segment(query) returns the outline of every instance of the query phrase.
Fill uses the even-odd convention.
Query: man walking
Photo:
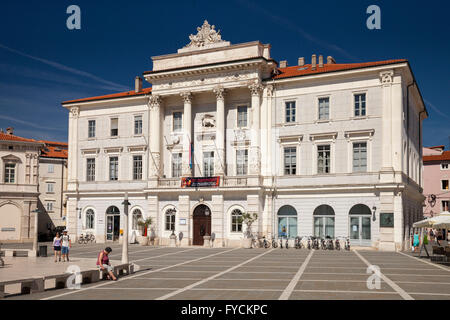
[[[71,241],[69,235],[67,234],[67,230],[65,230],[63,231],[62,242],[62,247],[61,254],[62,252],[63,261],[65,262],[67,257],[67,262],[69,262],[69,248],[71,248]]]

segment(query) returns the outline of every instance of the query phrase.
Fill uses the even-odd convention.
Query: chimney
[[[323,56],[321,55],[319,55],[319,67],[322,68],[323,66]]]
[[[327,59],[327,64],[336,64],[336,63],[335,59],[331,56],[328,56]]]
[[[298,66],[304,66],[305,62],[305,61],[304,57],[300,57],[299,59],[298,57]]]
[[[137,93],[141,91],[142,91],[142,85],[143,81],[141,77],[137,76],[135,79],[135,92]]]
[[[287,60],[282,60],[284,61],[280,61],[279,66],[281,68],[286,68],[288,64],[287,65]]]
[[[7,130],[6,131],[8,135],[13,135],[14,129],[13,127],[9,127],[5,129]]]
[[[312,70],[315,70],[316,68],[316,55],[314,54],[312,55],[311,66]]]

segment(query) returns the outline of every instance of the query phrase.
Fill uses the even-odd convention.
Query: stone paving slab
[[[294,291],[291,296],[289,300],[402,300],[401,296],[395,293],[373,293],[351,292],[328,292],[330,291],[322,292],[302,292]]]
[[[352,282],[348,281],[344,282],[328,281],[306,281],[300,280],[298,284],[296,285],[294,290],[322,290],[337,291],[335,290],[344,291],[369,291],[366,281]],[[381,289],[373,289],[374,292],[378,291],[391,292],[395,291],[385,282],[381,281]]]
[[[219,290],[207,290],[197,289],[193,290],[189,290],[168,299],[170,300],[187,300],[185,299],[194,300],[276,300],[280,295],[282,291],[280,290],[255,291],[251,290],[249,291],[229,290],[217,289]]]
[[[289,283],[290,280],[282,280],[278,279],[274,281],[262,281],[248,280],[228,281],[218,280],[214,279],[207,282],[198,286],[198,288],[203,288],[226,289],[245,289],[249,290],[266,289],[273,289],[284,290]]]

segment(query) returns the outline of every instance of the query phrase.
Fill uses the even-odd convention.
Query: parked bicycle
[[[349,251],[350,249],[350,241],[348,237],[347,236],[345,243],[345,250]]]
[[[289,247],[289,245],[288,240],[289,240],[286,236],[285,248],[288,249]]]
[[[301,242],[302,238],[298,236],[295,239],[294,247],[297,249],[301,249],[302,248],[302,244]]]
[[[83,234],[81,234],[78,240],[78,244],[83,244],[94,243],[96,242],[95,237],[93,234],[85,234],[83,237]]]
[[[341,249],[340,242],[339,238],[336,238],[335,241],[335,248],[336,250],[340,250]]]
[[[275,238],[272,238],[272,243],[271,241],[272,247],[273,248],[277,248],[278,246],[278,244]]]
[[[263,236],[263,241],[262,239],[263,245],[263,247],[267,249],[268,248],[270,248],[271,244],[269,242],[266,238],[267,237]]]
[[[326,245],[327,250],[334,250],[334,246],[333,241],[331,237],[327,236]]]

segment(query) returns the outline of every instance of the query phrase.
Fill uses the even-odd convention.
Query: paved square
[[[296,299],[367,300],[387,299],[391,300],[404,299],[450,299],[450,268],[418,259],[402,253],[370,251],[330,251],[298,249],[244,249],[187,247],[182,248],[129,246],[130,261],[139,265],[139,271],[116,282],[105,281],[82,286],[81,290],[58,289],[30,295],[13,296],[6,299],[74,299],[78,300],[101,299],[213,300],[244,299],[252,300],[279,299]],[[72,257],[95,258],[104,245],[75,246],[71,253]],[[380,286],[377,290],[368,288],[367,279],[374,274],[366,272],[369,265],[379,266],[380,272]],[[111,258],[115,260],[121,259],[121,245],[112,245],[113,251]]]

